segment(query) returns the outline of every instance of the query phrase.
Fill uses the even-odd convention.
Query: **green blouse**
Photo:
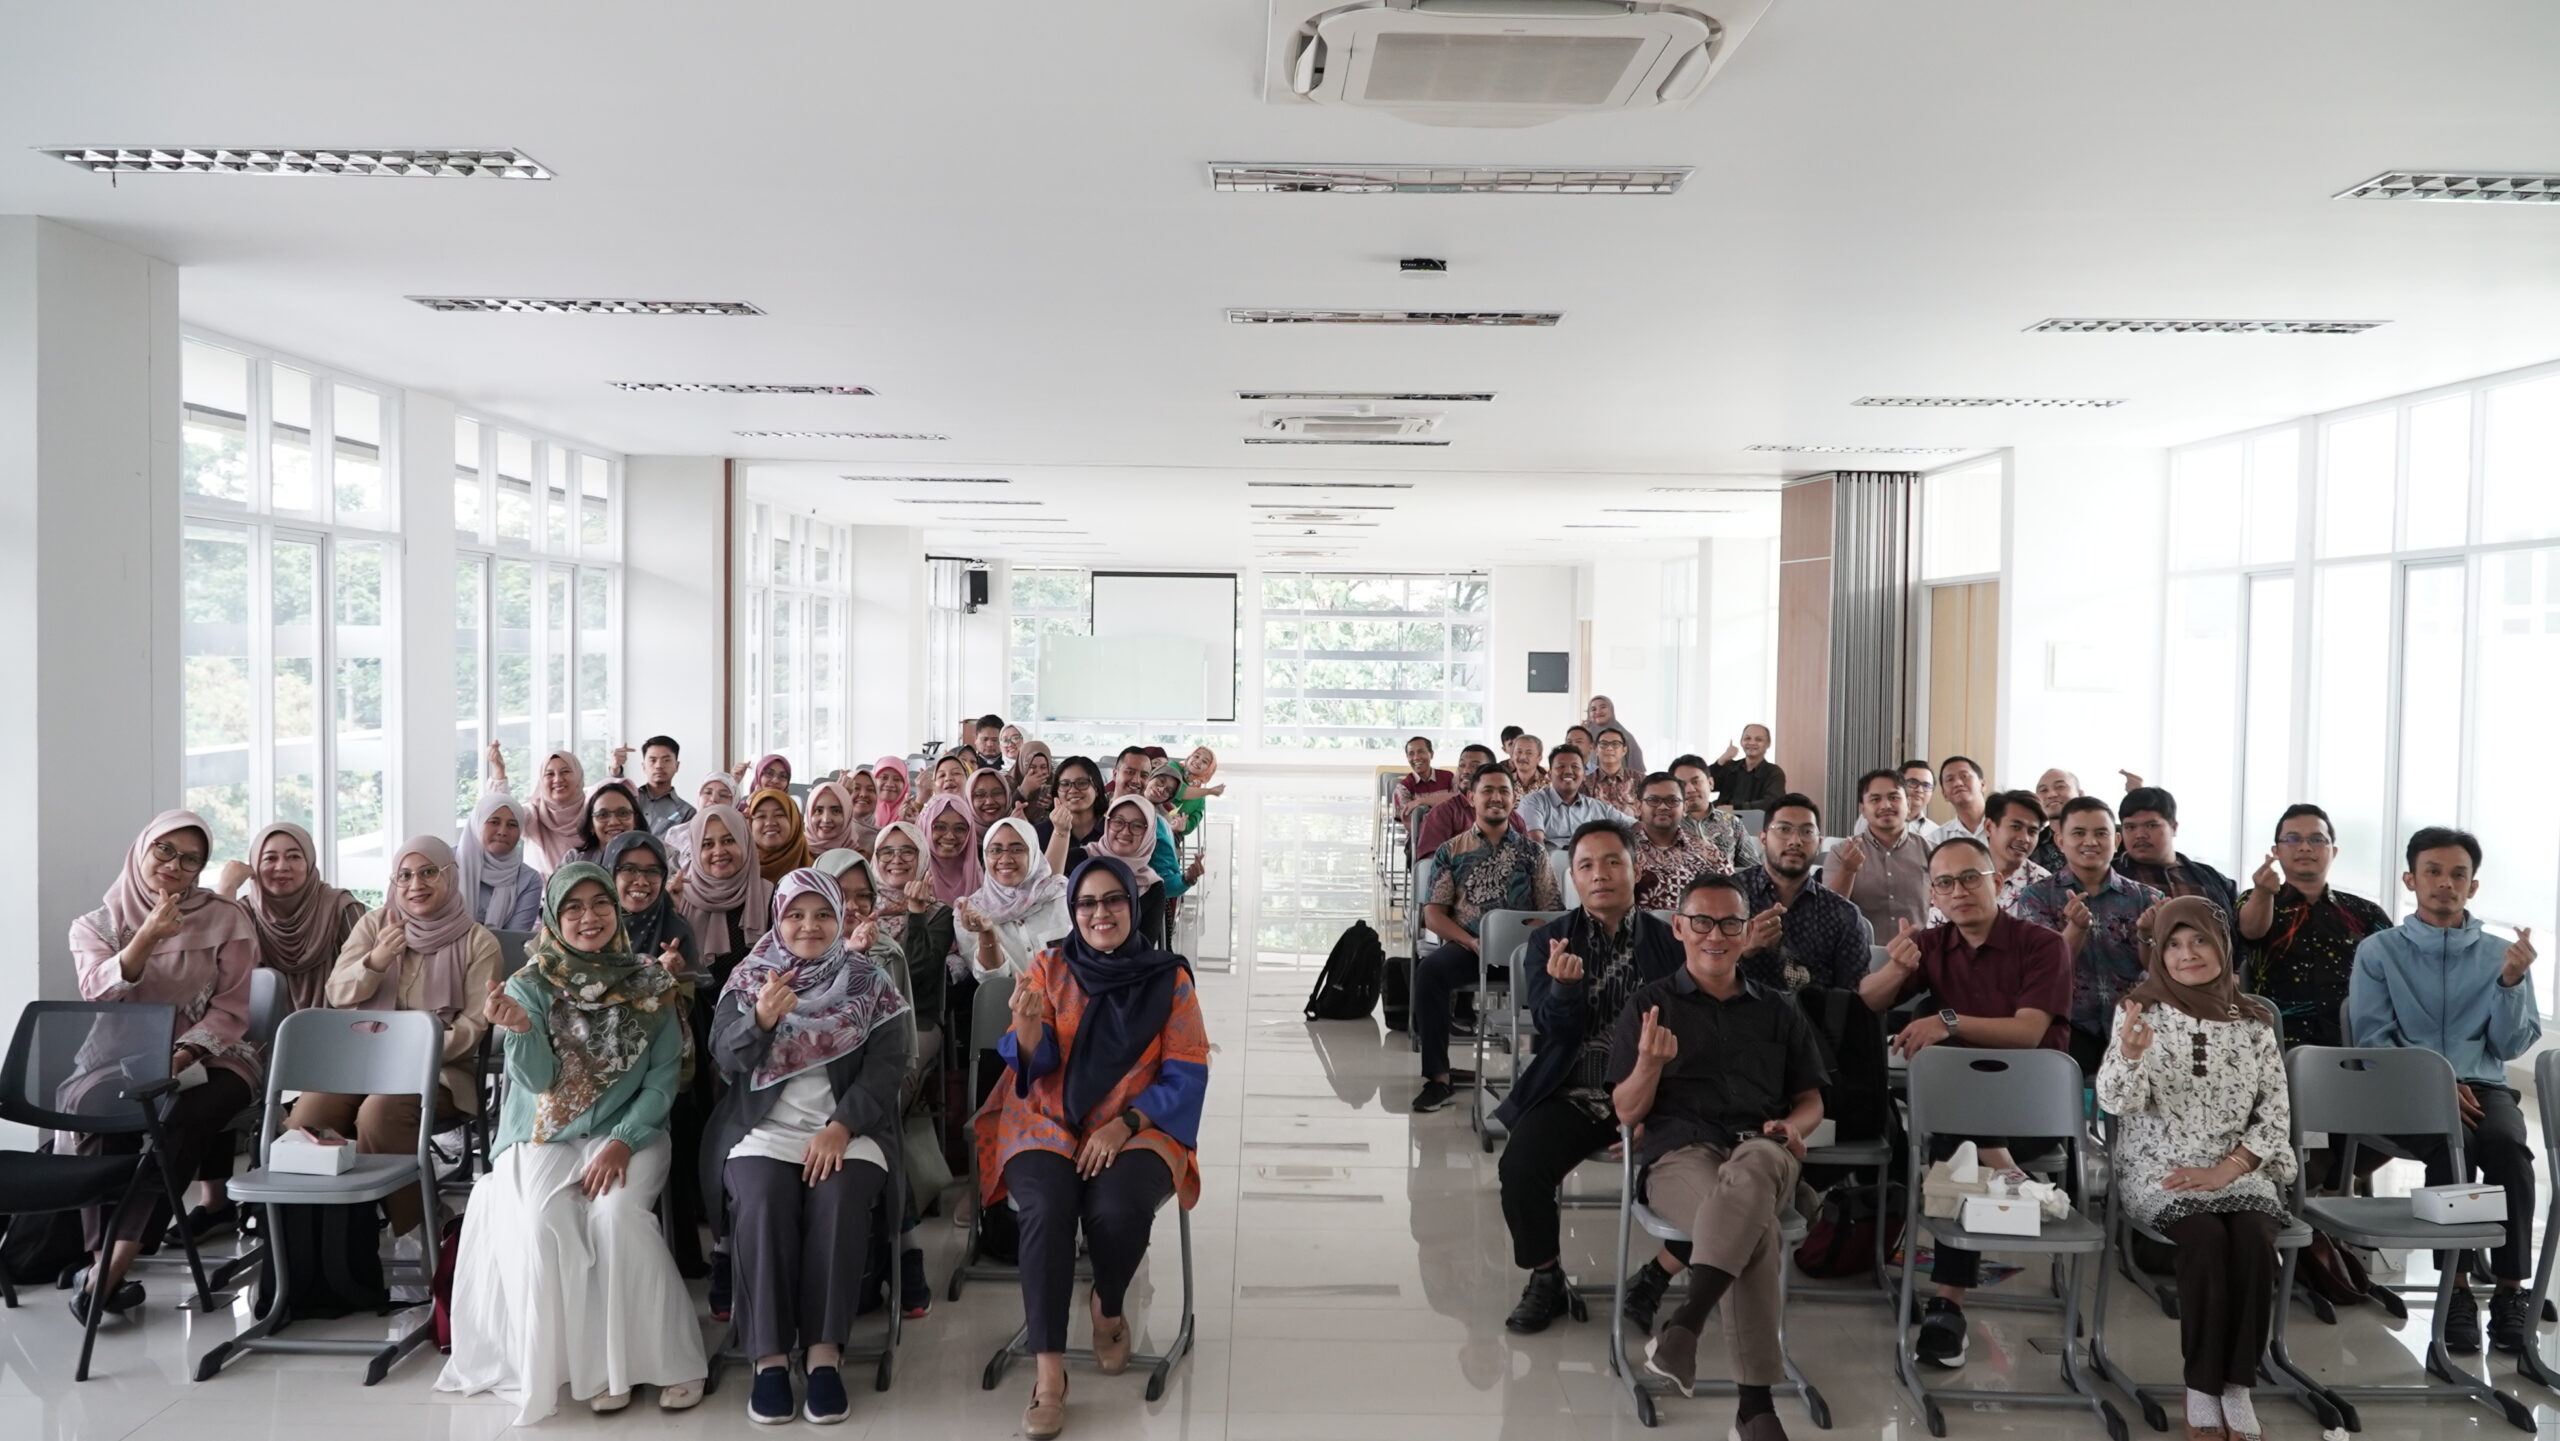
[[[623,1142],[635,1153],[665,1132],[678,1081],[683,1046],[676,1006],[667,1006],[650,1019],[651,1037],[644,1061],[617,1076],[590,1108],[563,1127],[553,1140],[569,1140],[597,1133]],[[553,991],[528,966],[506,980],[505,990],[525,1011],[532,1024],[522,1034],[496,1029],[503,1046],[508,1086],[491,1143],[492,1158],[516,1143],[531,1140],[537,1095],[552,1085],[558,1068],[547,1021]]]

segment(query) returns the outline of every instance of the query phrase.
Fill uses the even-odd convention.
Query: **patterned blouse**
[[[2294,1175],[2297,1161],[2291,1148],[2289,1094],[2282,1055],[2271,1028],[2256,1019],[2204,1022],[2166,1005],[2147,1012],[2154,1039],[2137,1060],[2125,1058],[2117,1028],[2095,1081],[2098,1103],[2121,1122],[2112,1154],[2130,1216],[2157,1231],[2199,1213],[2254,1211],[2284,1218],[2283,1188]],[[2168,1192],[2162,1184],[2173,1169],[2215,1166],[2240,1146],[2261,1159],[2258,1167],[2220,1191]],[[2205,1075],[2195,1075],[2200,1055]]]

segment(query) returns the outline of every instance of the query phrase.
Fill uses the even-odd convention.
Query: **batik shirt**
[[[2010,914],[2060,935],[2066,934],[2064,915],[2072,896],[2079,895],[2091,915],[2091,925],[2073,963],[2073,991],[2070,1024],[2079,1031],[2098,1038],[2109,1036],[2119,1001],[2147,975],[2137,924],[2142,913],[2163,898],[2159,890],[2111,871],[2099,891],[2085,894],[2073,873],[2065,871],[2024,889]]]
[[[2339,1017],[2348,994],[2357,944],[2366,936],[2393,928],[2394,922],[2375,902],[2328,887],[2317,901],[2309,901],[2289,882],[2277,890],[2269,931],[2258,941],[2241,940],[2242,973],[2251,991],[2275,1002],[2282,1016],[2286,1044],[2344,1045]],[[2244,906],[2255,890],[2241,897]]]
[[[1675,827],[1673,844],[1657,844],[1639,828],[1635,858],[1639,872],[1635,897],[1638,908],[1653,910],[1673,910],[1692,879],[1702,873],[1731,874],[1734,868],[1731,851],[1686,829]]]
[[[1558,885],[1543,848],[1518,831],[1507,831],[1499,844],[1487,846],[1481,828],[1472,828],[1446,842],[1434,854],[1428,903],[1447,908],[1470,935],[1476,934],[1483,915],[1493,910],[1554,911],[1563,909]]]

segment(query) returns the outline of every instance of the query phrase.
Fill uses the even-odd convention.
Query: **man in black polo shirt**
[[[1700,1329],[1720,1301],[1739,1404],[1732,1433],[1741,1441],[1784,1441],[1769,1389],[1785,1377],[1778,1335],[1782,1213],[1793,1199],[1807,1134],[1822,1119],[1821,1087],[1828,1079],[1813,1033],[1793,1000],[1744,981],[1738,969],[1748,921],[1744,899],[1732,877],[1709,874],[1691,880],[1675,913],[1686,961],[1681,973],[1639,988],[1616,1020],[1609,1070],[1616,1119],[1635,1128],[1646,1198],[1656,1212],[1686,1227],[1693,1249],[1686,1297],[1647,1346],[1645,1368],[1692,1395]]]
[[[1517,1264],[1531,1272],[1527,1284],[1506,1325],[1515,1334],[1540,1332],[1568,1308],[1568,1288],[1560,1263],[1559,1187],[1570,1171],[1618,1136],[1608,1085],[1612,1022],[1638,987],[1679,972],[1684,955],[1668,924],[1636,907],[1634,845],[1624,825],[1602,819],[1577,828],[1568,851],[1579,907],[1531,933],[1523,954],[1524,998],[1536,1021],[1537,1050],[1494,1115],[1510,1132],[1499,1166],[1503,1210]]]

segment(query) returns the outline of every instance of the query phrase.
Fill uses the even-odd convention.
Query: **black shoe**
[[[1650,1334],[1659,1309],[1672,1279],[1671,1273],[1664,1270],[1656,1259],[1647,1259],[1628,1280],[1621,1318],[1641,1334]]]
[[[842,1422],[849,1412],[849,1403],[839,1370],[836,1366],[810,1367],[805,1378],[804,1418],[813,1424],[830,1425]]]
[[[1963,1311],[1957,1303],[1943,1297],[1930,1297],[1923,1307],[1923,1319],[1913,1348],[1916,1361],[1944,1370],[1959,1369],[1965,1362],[1968,1349],[1968,1328]]]
[[[2469,1355],[2478,1353],[2481,1346],[2481,1333],[2477,1301],[2468,1286],[2458,1285],[2454,1290],[2442,1321],[2445,1347],[2454,1354]]]
[[[2519,1286],[2494,1291],[2490,1305],[2489,1343],[2495,1350],[2510,1354],[2522,1354],[2534,1343],[2536,1331],[2535,1307],[2529,1295]]]
[[[166,1244],[183,1245],[190,1240],[198,1244],[238,1228],[240,1213],[236,1205],[227,1203],[218,1210],[200,1205],[191,1208],[183,1219],[172,1224],[166,1232]]]
[[[1457,1093],[1449,1082],[1437,1080],[1427,1080],[1411,1102],[1410,1110],[1417,1114],[1432,1112],[1445,1108],[1455,1100]]]
[[[755,1375],[749,1400],[749,1415],[752,1422],[768,1425],[785,1424],[794,1419],[795,1411],[789,1366],[773,1366],[758,1370]]]
[[[926,1274],[924,1256],[922,1250],[910,1249],[902,1252],[900,1287],[901,1307],[904,1318],[910,1320],[921,1319],[929,1314],[932,1304],[932,1286]]]
[[[708,1290],[708,1308],[714,1320],[724,1322],[730,1320],[732,1309],[732,1267],[730,1258],[726,1250],[714,1251],[710,1259],[710,1274]]]
[[[1532,1270],[1518,1302],[1505,1321],[1506,1329],[1516,1334],[1532,1334],[1542,1332],[1558,1317],[1568,1312],[1570,1300],[1566,1279],[1559,1265]]]
[[[122,1318],[126,1313],[142,1305],[145,1299],[144,1287],[137,1281],[128,1279],[121,1282],[109,1296],[104,1306],[104,1316]],[[73,1293],[69,1304],[73,1315],[85,1326],[88,1320],[89,1288],[84,1284]]]

